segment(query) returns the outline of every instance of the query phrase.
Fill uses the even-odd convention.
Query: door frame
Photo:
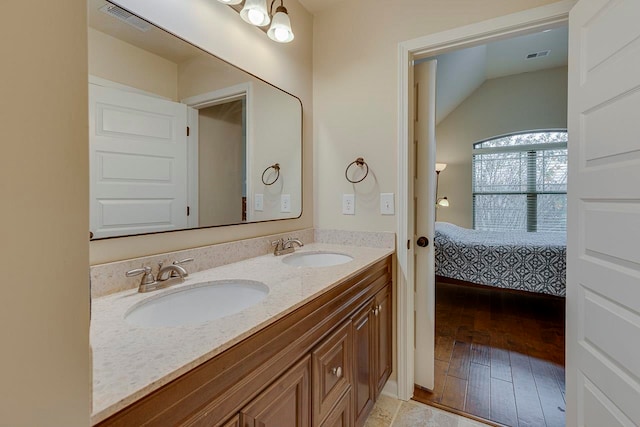
[[[414,308],[415,271],[414,264],[414,245],[411,241],[414,234],[414,205],[413,166],[414,162],[413,147],[413,100],[412,96],[413,78],[413,60],[433,56],[453,50],[470,47],[501,39],[522,35],[568,24],[569,12],[578,0],[563,0],[558,2],[528,10],[433,34],[402,42],[398,46],[398,206],[397,305],[397,395],[399,399],[408,400],[413,396],[414,382],[414,345],[415,339]],[[433,294],[429,304],[434,304]],[[393,394],[393,384],[388,392]]]
[[[198,122],[199,116],[198,110],[226,103],[244,99],[245,103],[244,125],[245,129],[245,162],[246,178],[245,182],[246,204],[246,218],[249,223],[254,216],[254,210],[252,186],[252,181],[250,176],[251,156],[250,143],[253,139],[253,132],[248,124],[252,123],[252,108],[253,82],[245,82],[179,100],[188,106],[188,125],[196,132],[191,132],[187,139],[188,145],[189,178],[188,191],[188,201],[194,212],[198,212],[199,207],[198,202],[198,154],[199,135]],[[189,226],[198,227],[198,215],[191,215]]]

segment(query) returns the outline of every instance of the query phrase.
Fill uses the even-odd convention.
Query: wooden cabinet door
[[[337,403],[320,427],[350,427],[353,425],[351,391],[349,390]]]
[[[378,397],[391,373],[392,367],[392,299],[391,286],[390,284],[377,293],[374,301],[375,331],[374,371],[375,389],[375,397]]]
[[[311,357],[307,355],[293,367],[284,374],[240,412],[240,426],[245,427],[311,427],[311,419],[310,383]]]
[[[374,345],[375,341],[374,328],[374,320],[373,307],[374,301],[370,301],[361,308],[352,318],[354,350],[353,355],[354,360],[353,366],[354,370],[353,377],[353,392],[355,416],[355,425],[359,427],[363,425],[374,404],[375,395],[373,374],[374,362]]]
[[[347,322],[322,341],[312,352],[312,391],[313,425],[319,426],[329,414],[337,403],[351,387],[352,375],[353,346],[352,339],[352,329],[351,322]]]

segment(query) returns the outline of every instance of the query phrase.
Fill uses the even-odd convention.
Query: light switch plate
[[[342,213],[346,215],[355,215],[355,195],[353,194],[343,194],[342,207]]]
[[[291,212],[291,198],[290,194],[282,194],[281,197],[281,212],[283,213],[287,213]]]
[[[263,194],[255,194],[254,197],[254,210],[257,211],[263,211],[264,209],[264,199]]]
[[[395,213],[394,193],[380,193],[380,213],[383,215],[394,215]]]

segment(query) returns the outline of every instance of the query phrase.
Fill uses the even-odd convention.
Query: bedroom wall
[[[521,131],[540,129],[567,128],[567,66],[551,69],[487,80],[436,127],[436,157],[438,162],[447,163],[447,167],[440,175],[438,197],[448,197],[451,206],[444,208],[438,208],[437,220],[449,222],[468,228],[472,227],[471,153],[473,143],[494,136]]]

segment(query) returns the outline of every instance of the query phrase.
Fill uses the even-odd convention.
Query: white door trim
[[[205,108],[229,102],[240,99],[245,96],[250,97],[252,89],[252,82],[247,82],[201,94],[186,98],[179,101],[191,107],[197,109]]]
[[[252,181],[250,174],[251,172],[251,162],[252,156],[251,149],[253,138],[252,122],[253,106],[252,102],[253,90],[253,82],[246,82],[205,93],[186,98],[180,101],[189,107],[197,110],[242,99],[245,98],[245,109],[244,122],[246,135],[245,156],[246,182],[245,182],[247,222],[251,222],[254,216],[254,211]],[[197,119],[197,114],[191,118]],[[198,190],[192,189],[193,193]],[[197,144],[196,140],[193,144]]]
[[[432,56],[452,50],[485,43],[494,40],[528,33],[565,24],[568,20],[568,15],[576,0],[563,0],[556,3],[421,37],[400,43],[398,47],[398,178],[399,205],[398,210],[398,223],[397,314],[397,367],[398,397],[403,400],[412,398],[414,383],[414,283],[413,242],[405,249],[413,234],[413,188],[411,184],[410,165],[413,160],[411,150],[411,116],[410,107],[412,101],[410,89],[413,85],[412,61],[417,58]]]

